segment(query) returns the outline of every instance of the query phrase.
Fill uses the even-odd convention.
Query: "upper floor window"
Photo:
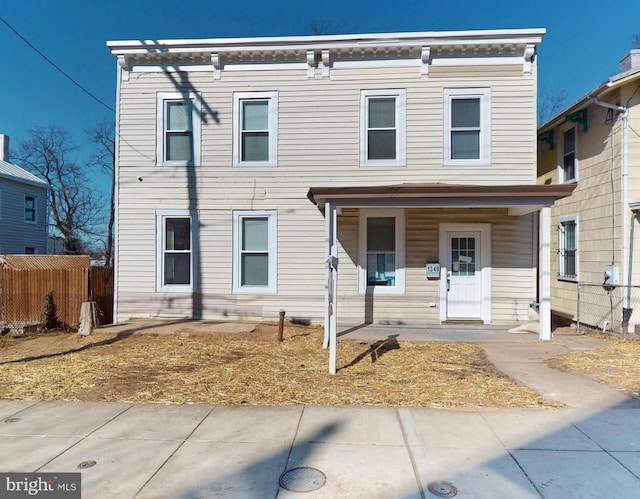
[[[561,147],[559,147],[559,165],[560,169],[559,173],[560,178],[560,182],[569,182],[577,180],[577,166],[576,127],[572,125],[571,127],[562,131],[562,140]]]
[[[575,279],[577,276],[577,219],[573,216],[560,219],[558,226],[558,276],[564,278]]]
[[[201,99],[198,93],[160,92],[157,96],[157,165],[190,166],[200,164],[200,123]]]
[[[194,280],[195,276],[195,259],[197,223],[195,214],[187,210],[157,210],[156,214],[157,258],[157,291],[185,291],[190,292],[195,290]]]
[[[37,252],[35,252],[35,247],[31,246],[25,246],[24,250],[24,254],[33,255]]]
[[[405,165],[406,160],[405,118],[406,94],[405,89],[392,90],[385,89],[381,90],[365,90],[361,91],[360,132],[360,165],[399,166]]]
[[[25,196],[24,201],[24,221],[27,223],[31,223],[33,224],[37,223],[37,211],[36,198],[32,196]]]
[[[233,161],[234,166],[277,166],[277,131],[278,97],[277,92],[236,92],[234,96],[233,108],[234,124],[234,138]]]
[[[234,292],[276,293],[277,259],[277,246],[276,239],[277,223],[275,211],[237,211],[233,213],[234,229]]]
[[[462,88],[460,89],[445,89],[444,93],[445,99],[444,107],[445,111],[444,122],[444,156],[445,164],[490,164],[490,90],[486,88]]]

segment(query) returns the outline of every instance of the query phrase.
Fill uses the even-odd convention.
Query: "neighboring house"
[[[29,172],[9,162],[9,137],[5,135],[0,135],[0,254],[46,254],[48,234],[48,184]]]
[[[640,297],[638,290],[630,290],[625,286],[640,284],[639,242],[633,240],[635,211],[639,208],[640,190],[640,48],[629,52],[621,61],[620,72],[611,77],[541,126],[538,131],[539,148],[538,159],[539,182],[544,185],[572,184],[576,186],[572,196],[558,201],[552,209],[552,310],[557,315],[598,328],[609,327],[626,329],[629,321],[636,324],[640,321],[637,301]],[[635,295],[636,313],[631,317]],[[578,287],[581,295],[579,306]]]
[[[116,320],[153,316],[218,319],[274,319],[285,309],[288,318],[330,325],[370,323],[404,324],[477,323],[511,326],[527,320],[531,302],[541,302],[541,337],[549,338],[549,209],[556,199],[570,194],[572,186],[536,185],[536,50],[545,30],[511,30],[157,41],[114,41],[107,44],[118,61],[117,136]],[[537,231],[538,218],[546,230]],[[542,278],[538,287],[538,262]]]

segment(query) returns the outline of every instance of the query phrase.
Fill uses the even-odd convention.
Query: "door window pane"
[[[475,237],[451,237],[451,253],[452,275],[459,276],[471,276],[475,275],[476,265]]]

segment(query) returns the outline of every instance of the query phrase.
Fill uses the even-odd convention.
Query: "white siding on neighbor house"
[[[285,309],[288,317],[322,322],[324,316],[325,258],[325,226],[323,214],[305,197],[310,187],[373,185],[438,182],[487,185],[531,184],[535,182],[535,76],[523,76],[521,70],[485,67],[482,71],[441,70],[436,77],[420,78],[420,68],[331,69],[331,79],[307,79],[307,71],[293,70],[224,72],[218,81],[207,71],[172,75],[178,87],[163,73],[129,73],[129,81],[121,83],[117,105],[119,118],[118,213],[118,313],[120,318],[143,315],[190,316],[201,309],[206,317],[276,318],[280,309]],[[493,251],[493,322],[505,324],[519,321],[535,297],[535,273],[532,266],[532,216],[509,218],[503,210],[409,210],[407,216],[407,271],[405,295],[368,298],[358,294],[357,256],[358,210],[346,210],[338,217],[340,250],[338,307],[341,322],[363,321],[371,309],[374,320],[438,323],[438,309],[428,307],[428,302],[438,302],[438,281],[426,281],[424,265],[427,260],[438,259],[438,222],[475,220],[492,223],[494,232]],[[232,294],[232,210],[277,210],[278,295]],[[155,293],[155,209],[198,209],[200,243],[198,289],[203,296]],[[491,164],[487,166],[443,166],[444,88],[491,88]],[[404,89],[406,93],[406,166],[384,168],[359,166],[360,91],[366,89]],[[274,167],[232,166],[233,92],[278,91],[278,165]],[[156,166],[156,92],[197,91],[202,94],[201,164],[194,167]]]
[[[36,186],[10,180],[6,178],[0,178],[0,254],[24,254],[26,247],[34,247],[36,254],[45,254],[47,247],[47,190]],[[25,223],[25,196],[33,196],[36,200],[36,223]]]

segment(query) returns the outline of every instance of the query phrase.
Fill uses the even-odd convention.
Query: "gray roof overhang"
[[[327,201],[335,207],[403,207],[434,208],[519,208],[528,212],[551,205],[558,199],[570,196],[577,184],[541,185],[467,185],[445,184],[401,184],[382,186],[322,187],[313,187],[309,189],[307,197],[322,210]]]

